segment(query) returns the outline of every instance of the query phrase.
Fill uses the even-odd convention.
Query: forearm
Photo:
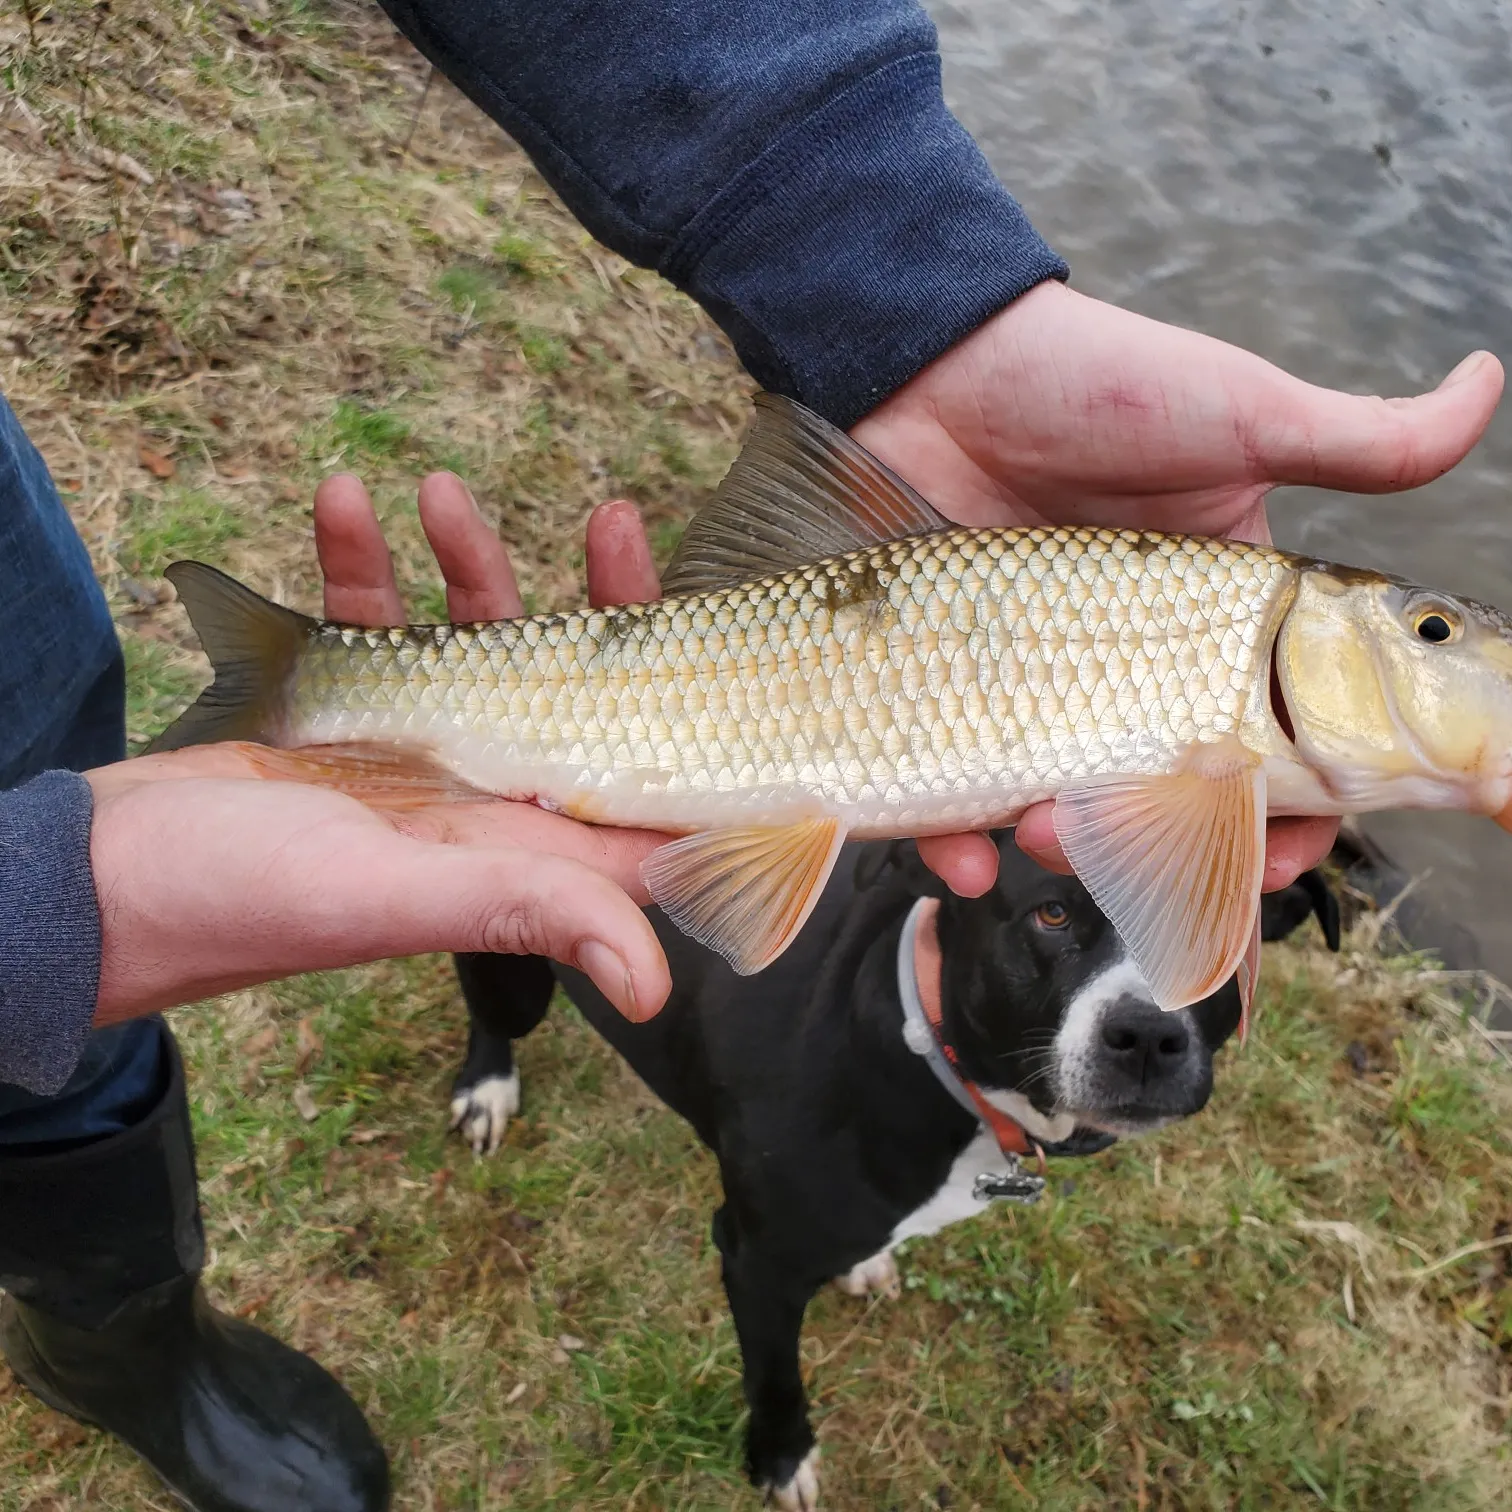
[[[695,0],[675,7],[651,0],[379,0],[409,38],[515,138],[592,233],[627,258],[657,270],[696,299],[729,334],[748,370],[766,387],[795,397],[847,426],[997,310],[1046,278],[1065,276],[1065,266],[1042,242],[942,101],[934,27],[913,0]]]
[[[72,1072],[94,1017],[100,966],[100,921],[91,867],[90,834],[93,807],[89,784],[74,772],[48,772],[17,789],[0,792],[0,1080],[42,1094],[59,1091]]]

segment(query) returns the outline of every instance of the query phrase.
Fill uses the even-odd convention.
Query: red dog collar
[[[948,1091],[990,1129],[1006,1156],[1036,1155],[1042,1174],[1045,1168],[1045,1153],[1020,1124],[989,1101],[977,1084],[962,1074],[956,1052],[943,1034],[941,996],[942,959],[936,923],[939,905],[935,898],[920,898],[905,923],[899,954],[900,982],[905,1011],[905,1036],[913,1050],[924,1055]],[[929,1044],[918,1044],[906,1031],[915,1026],[910,1020],[911,996],[928,1027]]]

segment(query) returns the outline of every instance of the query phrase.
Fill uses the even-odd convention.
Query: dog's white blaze
[[[1118,1001],[1131,997],[1154,1001],[1143,975],[1126,953],[1090,980],[1077,992],[1067,1007],[1054,1042],[1054,1067],[1053,1080],[1057,1103],[1073,1110],[1089,1102],[1090,1082],[1098,1050],[1099,1035],[1108,1010]]]

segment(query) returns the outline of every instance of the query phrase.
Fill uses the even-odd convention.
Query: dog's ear
[[[944,897],[945,885],[923,863],[912,840],[901,839],[888,842],[876,842],[862,847],[854,868],[854,882],[858,891],[865,891],[889,880],[917,896]]]
[[[1284,939],[1305,922],[1309,915],[1316,914],[1329,949],[1336,952],[1340,949],[1340,908],[1335,894],[1319,871],[1315,869],[1303,873],[1287,888],[1262,898],[1262,938],[1268,941]]]
[[[1337,954],[1341,945],[1341,920],[1339,903],[1334,892],[1318,869],[1310,869],[1300,875],[1297,880],[1307,895],[1320,924],[1328,949]]]

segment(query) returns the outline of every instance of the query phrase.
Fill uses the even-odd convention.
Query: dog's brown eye
[[[1069,913],[1059,902],[1047,902],[1036,908],[1035,920],[1042,928],[1059,930],[1069,924]]]

